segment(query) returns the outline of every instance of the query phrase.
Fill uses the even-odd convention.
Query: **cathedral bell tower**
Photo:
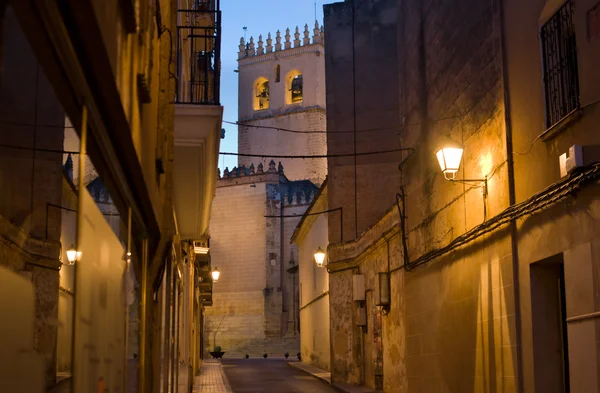
[[[280,31],[275,32],[275,43],[270,32],[267,36],[266,45],[261,34],[256,44],[252,36],[247,44],[243,38],[240,39],[238,58],[239,73],[238,94],[239,125],[238,130],[238,153],[265,156],[264,158],[239,156],[238,166],[262,163],[265,167],[272,160],[283,162],[288,180],[309,180],[320,186],[327,173],[327,162],[325,158],[289,159],[272,156],[306,156],[323,155],[327,153],[326,136],[324,37],[323,28],[316,22],[311,36],[308,25],[304,26],[302,35],[297,26],[292,38],[289,27],[282,38]]]

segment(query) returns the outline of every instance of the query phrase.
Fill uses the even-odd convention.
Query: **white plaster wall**
[[[304,222],[309,228],[305,236],[298,241],[300,284],[301,288],[300,295],[300,324],[302,361],[330,371],[330,331],[329,296],[325,295],[307,306],[306,305],[329,290],[329,276],[325,267],[318,268],[314,260],[314,253],[319,246],[326,251],[328,243],[328,233],[327,215],[318,215],[312,223]],[[315,206],[314,211],[321,211],[321,206]]]

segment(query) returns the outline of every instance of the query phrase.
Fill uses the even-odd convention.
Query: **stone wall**
[[[327,126],[328,154],[343,154],[351,156],[328,159],[329,197],[329,208],[343,207],[344,240],[352,240],[368,228],[375,220],[379,219],[394,200],[401,180],[396,167],[403,157],[401,153],[371,155],[352,157],[352,153],[365,153],[400,148],[398,136],[402,123],[399,105],[399,92],[397,20],[397,0],[370,0],[357,2],[340,2],[324,6],[325,26],[328,36],[326,42]],[[339,217],[331,216],[329,222],[330,240],[337,242],[339,238]],[[376,198],[379,203],[371,203]],[[353,16],[352,6],[356,8]]]
[[[34,336],[34,349],[44,356],[46,386],[55,383],[56,369],[57,323],[61,214],[59,209],[48,208],[48,203],[61,205],[62,155],[56,152],[42,151],[35,149],[62,150],[65,114],[25,37],[10,7],[3,14],[2,32],[0,78],[0,119],[1,123],[0,143],[0,181],[2,188],[0,199],[0,265],[22,273],[34,285],[36,321]]]
[[[374,67],[378,56],[390,56],[391,51],[382,49],[384,42],[396,50],[397,60],[385,61],[390,66],[378,76],[399,84],[399,89],[386,88],[384,94],[399,94],[382,101],[390,104],[390,115],[387,127],[401,131],[386,135],[382,130],[372,148],[384,149],[382,145],[416,148],[413,155],[399,154],[389,159],[369,157],[362,167],[358,165],[358,233],[364,233],[356,241],[330,250],[333,273],[330,277],[332,303],[344,307],[346,312],[355,313],[357,306],[350,301],[352,287],[351,272],[341,269],[346,266],[366,277],[367,333],[353,325],[357,317],[342,317],[332,311],[332,332],[346,330],[352,340],[332,335],[332,376],[334,380],[365,384],[375,389],[381,383],[386,392],[433,390],[466,391],[513,390],[515,385],[516,345],[510,244],[506,232],[500,232],[471,244],[468,249],[435,260],[435,266],[408,272],[400,270],[405,261],[399,229],[399,215],[394,202],[396,193],[404,190],[408,260],[413,260],[431,250],[442,246],[507,206],[505,134],[501,74],[499,11],[495,3],[471,1],[458,7],[454,4],[433,4],[426,8],[421,1],[372,1],[355,7],[355,42],[364,43],[363,23],[376,17],[379,10],[396,6],[397,24],[380,30],[383,39],[367,48],[375,53],[370,56],[360,55],[355,64],[356,81],[366,80],[367,58]],[[465,145],[459,178],[482,178],[488,176],[489,195],[484,201],[480,188],[448,182],[444,178],[433,153],[449,137]],[[376,272],[390,271],[392,300],[390,314],[383,317],[383,377],[378,374],[370,325],[378,287]],[[339,184],[348,188],[354,185],[352,162],[329,160],[329,171],[332,181],[330,202],[350,207],[344,218],[345,239],[355,238],[352,223],[353,195],[340,197]],[[351,3],[332,6],[326,24],[329,36],[351,32]],[[331,64],[350,55],[352,48],[339,48]],[[344,86],[334,85],[335,96],[352,97],[352,91],[344,92]],[[360,181],[363,168],[375,174],[369,180]],[[357,93],[372,98],[383,94],[366,93],[357,83]],[[328,115],[331,130],[336,119]],[[358,46],[355,53],[365,53],[365,48]],[[360,104],[360,111],[367,111],[369,106]],[[330,236],[336,234],[330,220]],[[397,165],[405,159],[401,173]],[[345,120],[353,114],[348,108]]]
[[[217,193],[213,204],[210,229],[211,264],[221,271],[221,278],[213,288],[213,306],[206,309],[205,346],[219,345],[232,356],[240,354],[262,355],[262,351],[277,352],[281,355],[285,352],[296,353],[298,348],[297,327],[297,285],[293,272],[297,257],[297,250],[290,243],[289,239],[308,204],[312,201],[316,187],[310,181],[289,182],[285,176],[282,166],[271,162],[266,170],[261,164],[247,168],[243,166],[225,170],[217,185]]]
[[[266,244],[265,208],[266,182],[247,183],[236,185],[224,185],[220,180],[212,207],[210,224],[211,248],[211,265],[221,270],[221,279],[213,286],[213,307],[207,308],[205,328],[205,346],[221,345],[224,351],[230,351],[242,345],[245,340],[265,337],[264,326],[264,298],[263,291],[266,286],[265,257],[266,253]]]
[[[329,292],[329,275],[326,267],[317,267],[313,256],[318,248],[327,250],[328,240],[327,224],[328,220],[327,214],[315,214],[327,210],[327,186],[323,185],[316,199],[306,212],[313,215],[304,217],[302,222],[296,230],[293,240],[298,246],[298,261],[300,288],[299,292],[301,349],[302,361],[326,370],[331,370],[330,353],[330,325]]]
[[[549,263],[558,264],[564,270],[566,307],[568,351],[570,391],[599,391],[600,349],[600,319],[578,319],[573,317],[600,312],[599,292],[600,288],[600,261],[598,251],[599,216],[598,185],[593,185],[539,213],[517,223],[518,270],[516,276],[520,287],[519,302],[522,342],[521,361],[524,392],[554,391],[554,386],[543,385],[544,381],[557,381],[544,376],[549,374],[561,377],[564,373],[544,350],[550,346],[535,340],[542,334],[556,328],[556,323],[545,323],[540,316],[539,293],[532,272]],[[565,3],[540,0],[524,3],[514,0],[502,1],[504,17],[506,87],[509,100],[510,115],[508,124],[513,140],[515,203],[523,201],[560,179],[559,157],[573,145],[592,146],[600,144],[600,137],[597,131],[599,122],[600,75],[596,71],[600,65],[599,39],[589,39],[587,14],[598,3],[590,0],[576,0],[572,2],[574,9],[572,17],[576,47],[580,109],[553,130],[547,130],[543,59],[541,55],[540,31],[542,26]],[[600,156],[584,150],[584,164],[600,160]],[[551,374],[547,370],[558,370]]]
[[[240,156],[237,164],[248,166],[252,163],[262,162],[265,167],[271,159],[268,155],[327,155],[326,137],[324,132],[326,128],[326,115],[324,109],[320,107],[308,108],[298,108],[275,115],[261,117],[257,116],[243,122],[251,126],[238,126],[238,152],[245,154],[266,154],[267,158],[246,157]],[[300,180],[307,179],[318,185],[322,183],[327,173],[326,158],[308,159],[291,159],[279,158],[286,170],[286,176],[291,180]],[[306,131],[306,133],[291,133],[270,128],[259,128],[264,126],[291,130]],[[321,133],[310,133],[310,131],[318,131]]]
[[[254,38],[251,37],[248,46],[240,45],[239,60],[239,82],[238,107],[239,111],[238,152],[244,154],[267,155],[262,162],[266,166],[271,159],[268,155],[325,155],[327,151],[326,141],[325,86],[324,34],[317,24],[310,32],[307,25],[304,32],[298,32],[300,40],[292,43],[294,36],[283,36],[284,42],[277,43],[278,38],[273,34],[274,41],[269,44],[271,38],[267,39],[266,46],[262,48],[263,40],[259,37],[258,48],[254,46]],[[298,180],[308,179],[319,186],[323,182],[327,172],[325,159],[309,159],[303,160],[280,158],[274,158],[285,166],[287,179]],[[291,87],[290,78],[301,73],[303,86],[302,101],[293,103],[289,99]],[[269,82],[269,93],[268,106],[261,108],[256,106],[257,86],[258,81]],[[257,157],[247,157],[239,156],[238,164],[247,166],[261,162]],[[278,129],[293,130],[291,132]]]

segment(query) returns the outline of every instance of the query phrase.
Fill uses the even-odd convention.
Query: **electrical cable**
[[[422,255],[415,260],[411,262],[406,251],[404,255],[404,264],[392,270],[393,271],[403,268],[408,271],[427,263],[434,259],[439,257],[500,227],[524,216],[532,214],[566,197],[575,193],[585,184],[600,178],[600,161],[588,166],[577,169],[568,176],[555,183],[521,203],[510,206],[501,213],[457,237],[446,246],[432,250]],[[398,197],[396,198],[402,226],[403,212],[398,203]],[[403,237],[406,237],[404,230]]]
[[[37,148],[28,147],[11,145],[4,144],[0,144],[0,148],[7,148],[21,150],[33,151],[44,152],[54,153],[67,154],[79,154],[79,151],[70,151],[53,149]]]
[[[344,154],[336,154],[314,155],[280,155],[258,154],[232,153],[234,152],[219,152],[220,155],[238,156],[245,157],[271,158],[294,159],[310,159],[333,158],[350,157],[372,155],[392,153],[406,151],[414,151],[414,148],[403,148],[399,149],[394,149],[378,151]]]

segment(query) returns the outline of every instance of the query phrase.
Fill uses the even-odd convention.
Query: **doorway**
[[[530,265],[533,340],[534,356],[535,391],[539,393],[569,393],[569,373],[565,286],[563,254],[560,254]]]

